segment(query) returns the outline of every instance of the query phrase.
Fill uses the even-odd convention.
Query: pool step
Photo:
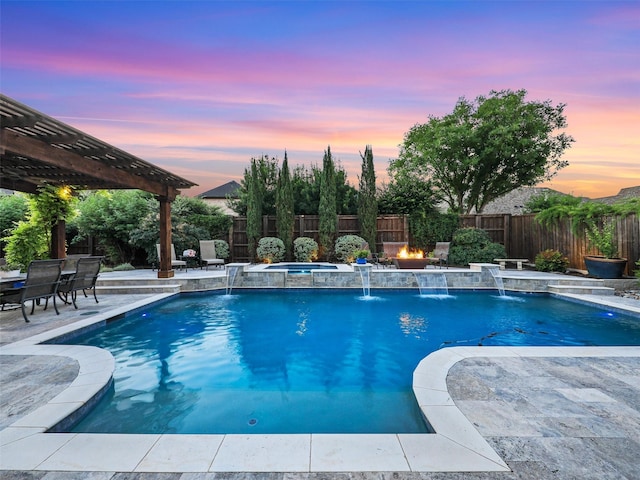
[[[568,294],[600,295],[614,295],[615,289],[613,288],[593,284],[589,285],[551,284],[550,284],[549,283],[548,288],[549,293]]]

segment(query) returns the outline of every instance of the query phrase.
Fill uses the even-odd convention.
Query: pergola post
[[[171,246],[172,242],[171,231],[171,201],[166,197],[159,197],[160,207],[160,252],[159,267],[157,277],[160,278],[172,278],[175,273],[172,268],[171,259]]]
[[[66,222],[63,220],[59,220],[53,227],[51,231],[50,258],[55,259],[59,259],[66,258]]]

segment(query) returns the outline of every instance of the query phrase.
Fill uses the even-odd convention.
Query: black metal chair
[[[48,260],[32,261],[29,265],[24,285],[18,288],[14,288],[3,290],[0,299],[3,311],[6,304],[20,304],[25,322],[29,323],[25,307],[25,303],[31,299],[32,305],[31,314],[33,314],[36,302],[44,298],[45,302],[44,311],[47,307],[49,298],[53,298],[53,303],[56,314],[59,314],[56,303],[56,297],[61,275],[63,259]]]
[[[103,256],[89,256],[78,258],[76,265],[76,270],[68,280],[62,282],[58,289],[59,294],[65,303],[73,303],[74,308],[77,309],[76,299],[78,291],[82,290],[86,298],[88,296],[86,290],[92,290],[96,303],[99,303],[96,294],[95,286],[98,276]],[[68,301],[69,295],[71,298],[71,302]]]

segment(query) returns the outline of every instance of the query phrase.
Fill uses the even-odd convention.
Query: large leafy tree
[[[367,241],[371,250],[376,252],[377,222],[377,217],[378,211],[376,195],[376,178],[374,166],[372,149],[370,145],[366,145],[364,154],[361,154],[362,161],[361,174],[359,180],[358,205],[358,215],[360,223],[360,236]]]
[[[232,222],[231,218],[226,215],[217,207],[206,204],[202,199],[178,195],[172,204],[171,209],[172,242],[175,246],[177,254],[187,249],[198,249],[199,241],[226,237]],[[133,246],[146,251],[146,258],[149,263],[155,262],[157,256],[156,245],[159,241],[160,224],[159,215],[159,203],[153,198],[149,203],[150,209],[138,228],[134,229],[129,235],[129,243]]]
[[[18,225],[18,222],[27,220],[29,211],[29,201],[26,195],[22,194],[13,194],[9,195],[0,195],[0,256],[4,256],[4,248],[6,244],[6,239]]]
[[[489,96],[478,96],[473,102],[461,97],[457,102],[452,113],[441,117],[430,116],[427,123],[415,125],[405,135],[398,160],[392,162],[391,169],[399,173],[401,178],[416,177],[425,181],[430,180],[442,198],[454,212],[468,213],[475,209],[478,213],[491,201],[521,186],[531,186],[551,178],[568,163],[561,158],[563,153],[574,141],[572,137],[559,131],[567,126],[563,104],[554,107],[550,101],[526,101],[526,90],[491,91]]]
[[[294,223],[294,201],[293,192],[287,154],[286,151],[279,175],[277,187],[276,210],[276,228],[278,233],[278,237],[283,241],[285,248],[285,254],[287,259],[291,259],[293,245]]]
[[[330,148],[328,146],[323,158],[323,166],[320,187],[320,195],[318,211],[319,219],[319,238],[320,256],[326,259],[330,259],[333,251],[333,246],[337,232],[337,218],[335,168]]]
[[[278,159],[264,154],[263,156],[251,159],[249,167],[245,168],[243,177],[240,188],[238,190],[238,197],[228,200],[228,206],[241,216],[246,216],[247,212],[249,196],[254,174],[257,181],[257,186],[262,203],[261,207],[263,215],[274,215],[276,212],[276,195],[279,169],[278,166]],[[255,163],[255,172],[253,165]]]
[[[319,211],[320,195],[320,188],[323,173],[322,169],[313,164],[310,168],[303,166],[296,166],[293,172],[292,182],[293,186],[295,211],[295,215],[318,215]],[[334,164],[336,191],[336,208],[339,215],[357,214],[357,200],[358,194],[356,190],[347,180],[347,173],[341,165]]]
[[[72,227],[78,230],[77,240],[90,236],[94,237],[99,246],[106,254],[108,262],[112,264],[133,263],[136,256],[137,246],[131,240],[132,235],[148,233],[153,235],[155,245],[159,230],[159,226],[148,228],[147,217],[157,215],[158,209],[158,204],[151,194],[137,190],[118,190],[110,191],[103,190],[91,192],[84,192],[78,205],[78,216],[74,219]]]

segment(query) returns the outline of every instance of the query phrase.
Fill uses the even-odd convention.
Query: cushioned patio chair
[[[217,258],[214,240],[200,240],[200,258],[201,266],[206,266],[207,271],[209,265],[220,266],[224,266],[224,259]]]
[[[445,263],[448,269],[448,258],[449,252],[450,242],[437,242],[432,257],[427,257],[426,260],[435,265],[436,263],[441,268]]]
[[[176,254],[174,244],[171,244],[171,266],[174,267],[185,268],[185,272],[187,269],[187,262],[183,260],[178,260]],[[160,244],[156,244],[157,251],[158,265],[160,264],[161,250]]]
[[[86,290],[92,290],[95,301],[99,304],[96,294],[95,286],[99,273],[103,256],[90,256],[77,259],[76,264],[76,270],[70,278],[60,284],[58,291],[64,302],[68,304],[69,295],[75,309],[78,308],[76,302],[77,292],[81,290],[86,298],[87,296]]]
[[[32,261],[28,267],[27,274],[24,285],[18,288],[14,288],[3,290],[0,299],[3,311],[6,304],[20,304],[25,322],[29,323],[25,307],[25,303],[30,300],[32,301],[31,315],[34,311],[36,302],[45,298],[45,302],[44,311],[48,305],[49,298],[53,298],[53,305],[57,316],[59,313],[56,303],[57,292],[61,276],[63,259],[48,260]]]

